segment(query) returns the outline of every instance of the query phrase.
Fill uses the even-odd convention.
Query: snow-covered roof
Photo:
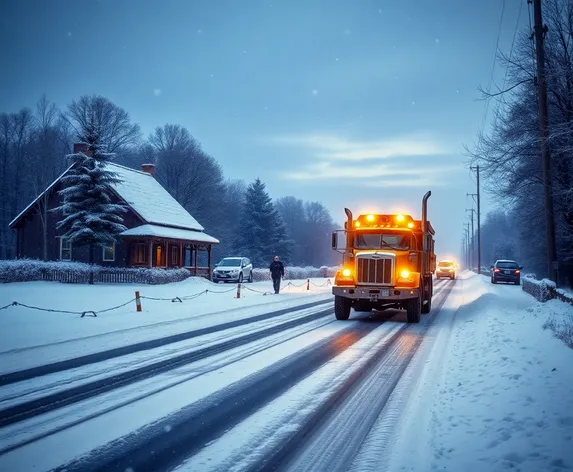
[[[153,176],[146,172],[136,170],[116,164],[107,164],[122,182],[112,185],[116,193],[147,223],[174,227],[197,231],[205,230],[169,193]],[[10,226],[15,225],[38,201],[44,195],[51,190],[70,169],[71,166],[53,182],[17,216],[10,222]]]
[[[217,239],[203,232],[184,229],[180,228],[168,227],[150,224],[145,224],[124,231],[119,235],[124,236],[130,236],[134,237],[143,236],[150,236],[171,239],[186,240],[203,243],[209,243],[216,244],[220,242]]]
[[[155,178],[148,173],[132,169],[116,164],[109,164],[111,170],[116,173],[121,182],[113,186],[115,191],[119,194],[142,219],[148,223],[179,227],[199,231],[204,229],[167,191]]]

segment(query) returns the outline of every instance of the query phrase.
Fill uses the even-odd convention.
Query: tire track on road
[[[279,316],[295,311],[311,308],[331,302],[330,300],[320,300],[314,302],[287,308],[220,324],[141,342],[69,359],[0,375],[0,387],[46,375],[76,368],[135,353],[141,351],[148,350],[174,343],[241,326]]]
[[[332,314],[332,307],[314,313],[278,324],[262,330],[239,336],[223,342],[146,365],[139,368],[103,378],[61,391],[28,401],[0,410],[0,427],[4,427],[36,416],[127,385],[138,381],[214,355],[269,336]]]

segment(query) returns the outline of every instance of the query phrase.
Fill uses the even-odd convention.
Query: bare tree
[[[178,202],[194,216],[204,226],[214,231],[221,228],[225,225],[225,214],[220,202],[221,197],[225,195],[225,189],[222,169],[215,159],[203,151],[200,145],[191,135],[187,129],[178,125],[167,124],[156,129],[149,138],[149,142],[155,151],[155,160],[157,167],[157,178]]]
[[[530,35],[525,33],[517,40],[513,55],[501,58],[507,66],[507,88],[496,93],[486,94],[485,98],[498,101],[498,106],[490,132],[482,135],[470,154],[480,165],[488,179],[488,190],[504,200],[505,204],[522,213],[515,222],[520,228],[521,246],[526,253],[532,246],[544,253],[543,238],[538,236],[544,234],[543,199],[531,197],[540,194],[543,187],[540,162],[539,128],[536,85]],[[545,41],[550,133],[549,144],[552,165],[551,188],[554,198],[558,257],[561,263],[573,267],[573,68],[571,59],[573,55],[573,3],[566,0],[549,0],[544,3],[544,18],[548,25],[548,33]],[[534,254],[528,253],[533,263],[537,265],[537,258]],[[538,270],[542,275],[545,271],[541,265]]]
[[[95,126],[99,135],[102,136],[102,145],[108,153],[114,153],[124,147],[136,144],[139,140],[140,136],[140,129],[138,124],[132,123],[129,113],[123,109],[114,104],[106,98],[98,95],[89,96],[85,95],[78,100],[72,102],[65,117],[73,128],[79,137],[90,126]]]

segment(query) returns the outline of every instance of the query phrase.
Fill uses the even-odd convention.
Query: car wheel
[[[252,270],[249,274],[248,281],[248,283],[252,283],[253,281]]]
[[[496,284],[496,281],[494,277],[491,278],[491,283],[494,284]]]

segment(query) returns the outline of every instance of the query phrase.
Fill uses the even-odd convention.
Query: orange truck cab
[[[399,214],[370,214],[360,215],[355,220],[350,209],[345,209],[347,217],[344,230],[337,230],[332,233],[332,248],[343,254],[342,267],[336,274],[332,292],[335,297],[335,317],[340,320],[349,319],[351,309],[360,312],[367,312],[373,309],[397,308],[406,309],[408,323],[419,323],[422,313],[430,313],[433,291],[433,280],[432,275],[436,269],[436,257],[434,251],[434,238],[435,232],[427,218],[427,201],[432,192],[427,192],[422,201],[422,220],[414,220],[411,215]],[[339,235],[345,236],[345,242],[339,245]]]

